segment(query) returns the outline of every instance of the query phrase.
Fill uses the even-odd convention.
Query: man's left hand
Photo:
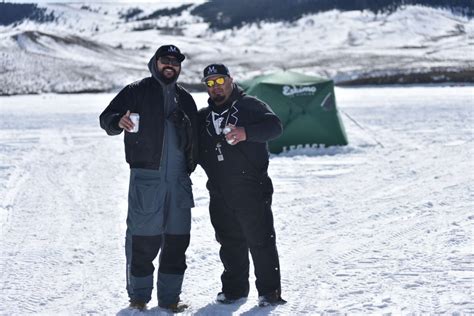
[[[234,125],[230,124],[226,125],[232,130],[230,132],[225,135],[227,141],[232,143],[231,144],[231,145],[235,145],[239,143],[246,140],[246,135],[245,128],[243,127],[238,127]]]

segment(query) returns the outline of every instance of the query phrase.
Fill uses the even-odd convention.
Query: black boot
[[[224,292],[219,292],[216,298],[216,300],[218,303],[225,304],[232,304],[241,299],[247,298],[247,296],[238,297],[234,297],[226,295]]]
[[[258,306],[263,307],[271,305],[273,306],[286,304],[287,302],[286,300],[282,299],[280,291],[278,289],[274,291],[265,295],[259,296]]]
[[[136,309],[140,311],[143,311],[147,309],[147,304],[145,302],[139,301],[132,301],[134,300],[130,301],[129,308]]]

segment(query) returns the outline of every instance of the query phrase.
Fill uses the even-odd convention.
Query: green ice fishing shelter
[[[270,106],[283,123],[284,130],[282,135],[269,143],[270,152],[277,153],[293,148],[315,146],[347,145],[348,143],[343,124],[336,106],[333,81],[327,79],[305,75],[289,71],[282,72],[259,76],[239,83],[246,93],[262,100]]]

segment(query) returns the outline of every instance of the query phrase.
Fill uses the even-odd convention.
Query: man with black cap
[[[230,304],[247,297],[249,292],[249,249],[253,260],[260,306],[277,305],[287,303],[281,297],[280,269],[271,206],[273,187],[267,172],[269,162],[268,141],[277,137],[282,133],[282,125],[279,119],[265,103],[253,97],[248,96],[234,83],[227,67],[222,64],[211,64],[205,68],[203,81],[209,94],[208,107],[200,110],[198,114],[199,128],[199,163],[205,171],[208,177],[207,187],[210,194],[210,215],[212,224],[215,230],[217,241],[221,244],[220,257],[225,269],[221,276],[222,290],[217,296],[217,303]]]
[[[121,90],[100,116],[100,126],[110,135],[118,135],[124,130],[125,155],[131,169],[128,199],[127,229],[125,246],[127,270],[127,289],[130,300],[130,307],[142,310],[146,309],[146,304],[150,301],[153,288],[154,260],[161,248],[157,281],[158,303],[160,307],[176,312],[182,311],[187,305],[180,303],[180,296],[186,266],[185,253],[190,241],[191,216],[190,209],[194,206],[191,183],[189,175],[195,168],[197,157],[197,109],[194,101],[190,94],[176,82],[181,70],[181,64],[185,57],[175,45],[164,45],[159,48],[148,63],[151,76],[130,84]]]

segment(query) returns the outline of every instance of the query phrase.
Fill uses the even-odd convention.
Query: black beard
[[[218,103],[224,102],[223,101],[225,100],[225,96],[221,95],[217,95],[213,97],[210,98],[217,104]]]
[[[174,68],[168,67],[164,67],[161,72],[161,78],[165,84],[168,84],[173,82],[177,80],[178,75]],[[164,75],[165,70],[168,70],[166,69],[172,70],[174,74],[173,76],[169,78]]]

